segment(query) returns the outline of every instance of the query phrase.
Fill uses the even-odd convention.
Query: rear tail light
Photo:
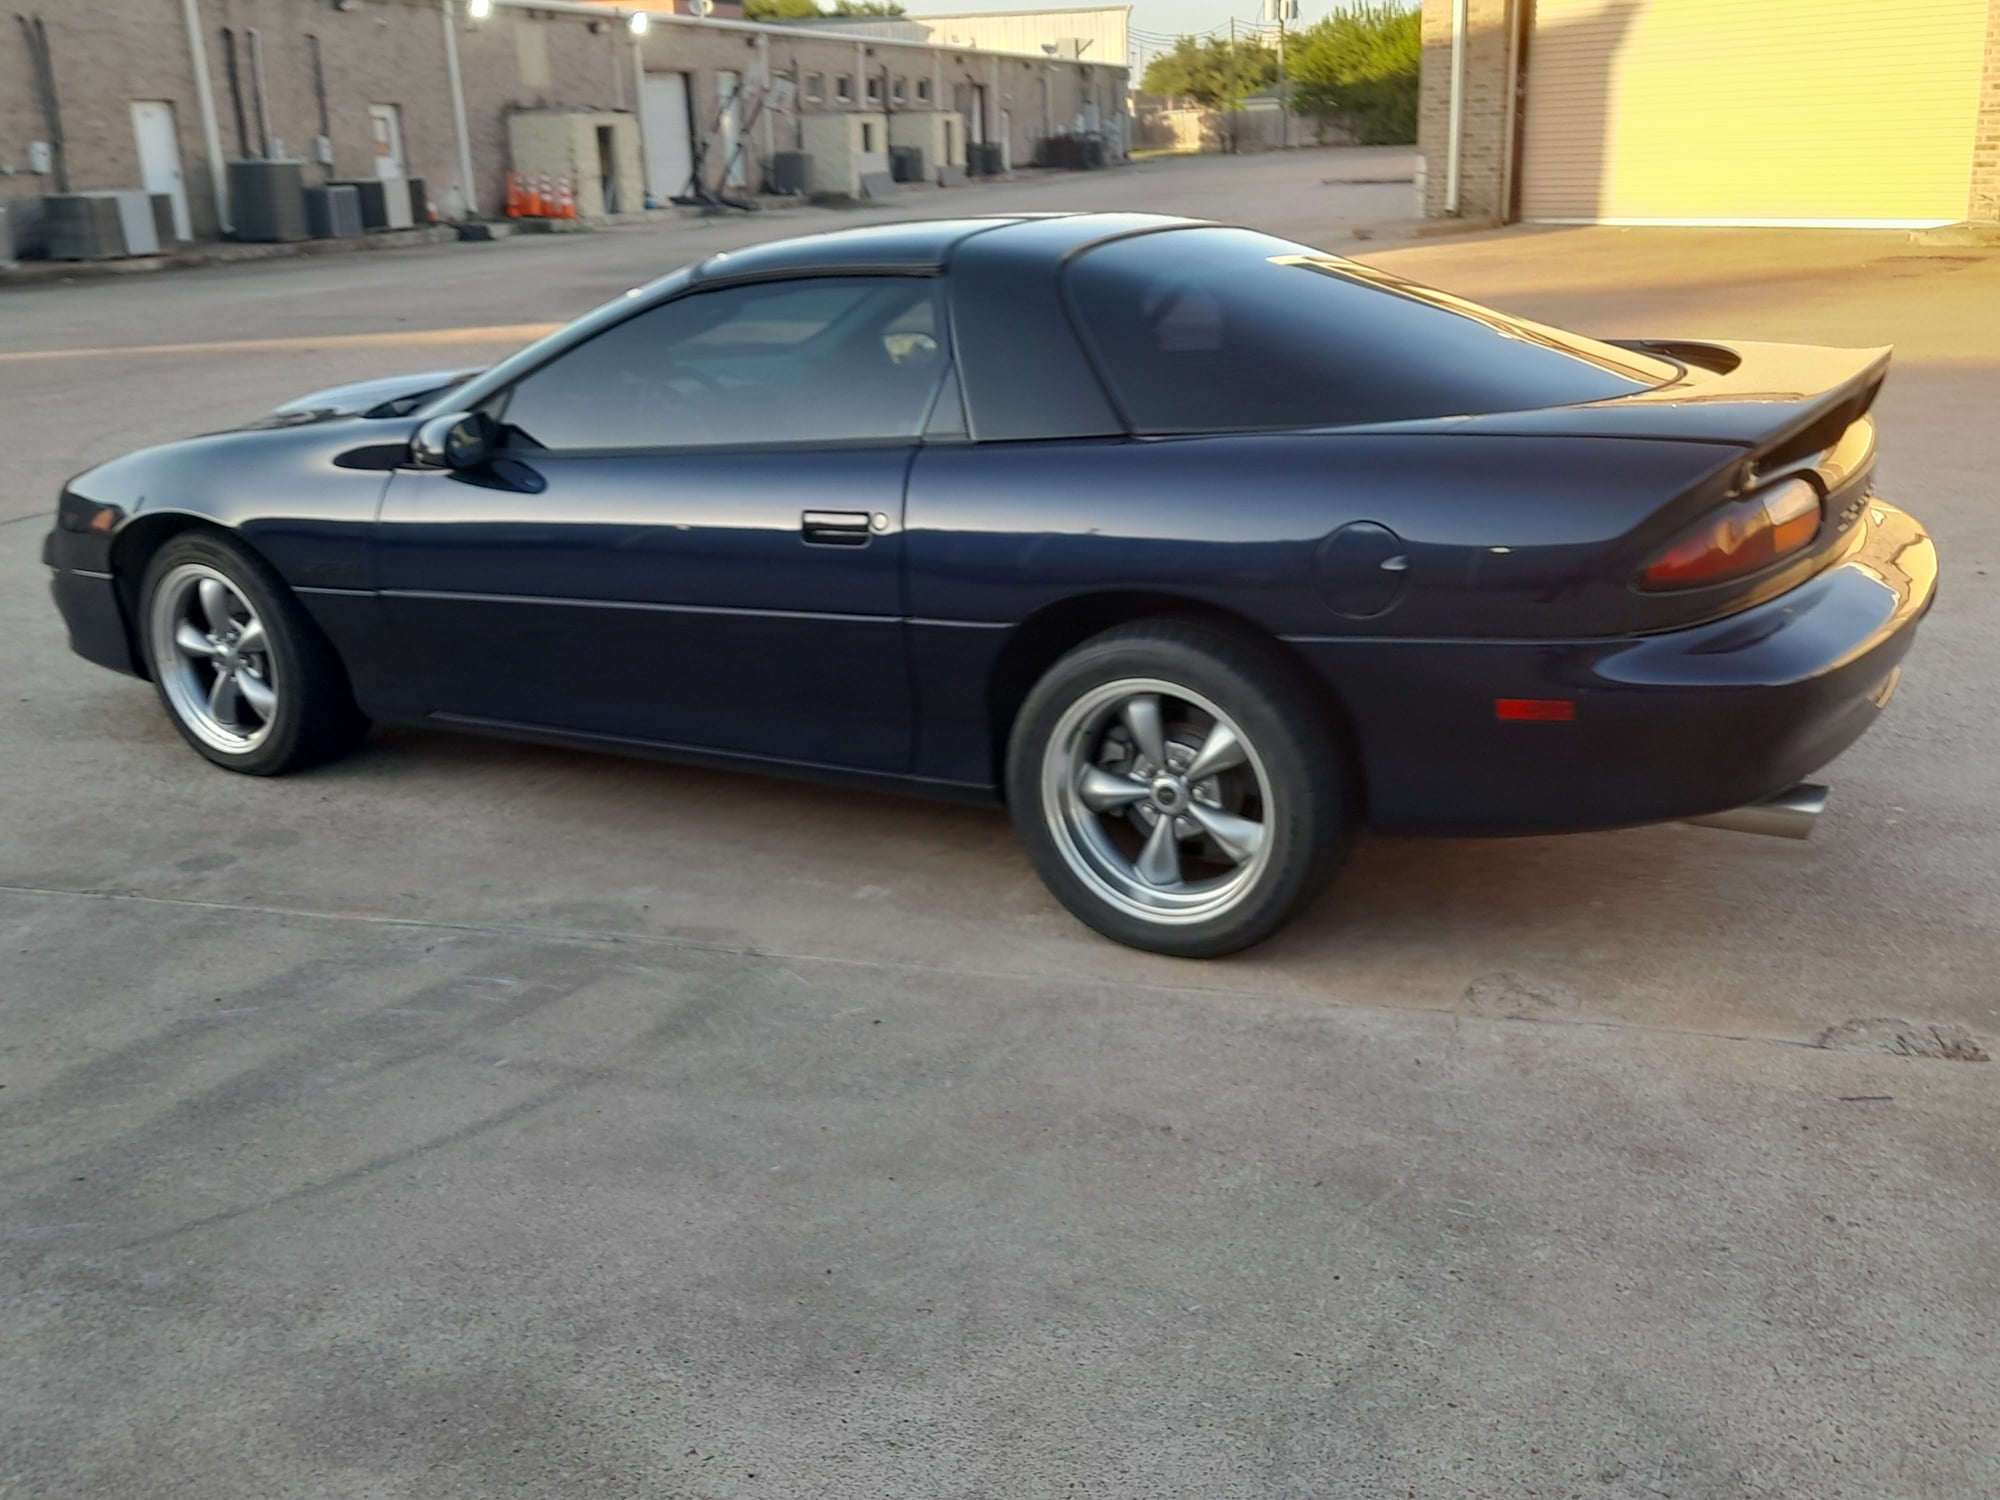
[[[1644,586],[1655,589],[1676,589],[1714,584],[1754,572],[1809,545],[1818,533],[1823,515],[1819,490],[1805,479],[1793,479],[1751,495],[1710,516],[1655,555],[1643,571]]]

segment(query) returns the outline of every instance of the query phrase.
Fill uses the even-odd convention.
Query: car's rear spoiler
[[[1757,450],[1759,467],[1767,468],[1830,446],[1873,405],[1891,358],[1890,348],[1856,349],[1750,342],[1633,341],[1624,346],[1676,362],[1682,374],[1662,385],[1600,402],[1468,418],[1452,424],[1460,430],[1497,434],[1627,437],[1722,443]]]

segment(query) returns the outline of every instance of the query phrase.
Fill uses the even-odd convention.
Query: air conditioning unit
[[[46,255],[45,236],[46,212],[43,199],[37,196],[0,199],[0,263],[29,258]]]
[[[413,223],[409,185],[403,178],[387,179],[352,179],[328,184],[353,188],[358,192],[364,228],[370,231],[411,228]]]
[[[237,240],[266,243],[302,240],[309,237],[304,200],[304,162],[287,159],[230,161],[227,165],[228,192]]]
[[[805,196],[812,191],[812,158],[806,151],[774,151],[770,163],[770,191],[776,194]]]
[[[151,210],[157,239],[162,249],[172,249],[182,242],[175,221],[171,194],[153,193],[150,197]]]
[[[921,183],[926,179],[924,150],[919,146],[909,145],[892,145],[889,152],[892,177],[894,181],[901,183]]]
[[[129,256],[147,256],[160,254],[162,244],[151,196],[143,191],[128,190],[93,193],[88,196],[108,198],[116,204],[124,246],[123,253]],[[173,238],[170,231],[165,242],[172,244]]]
[[[43,197],[48,258],[59,260],[91,260],[117,258],[127,254],[123,226],[116,198],[105,194],[56,194]]]
[[[305,191],[306,214],[310,233],[315,238],[335,238],[358,237],[364,232],[360,195],[352,185],[329,185],[322,187],[308,187]]]
[[[409,178],[408,182],[410,210],[413,225],[421,226],[429,224],[430,209],[426,180],[419,178]]]

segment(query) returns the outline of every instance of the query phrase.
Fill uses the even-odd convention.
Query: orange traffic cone
[[[576,200],[571,179],[567,175],[558,179],[558,192],[559,196],[558,217],[572,220],[578,217]]]
[[[557,207],[553,177],[546,173],[541,176],[539,183],[539,212],[543,217],[557,217]]]
[[[505,199],[503,213],[508,219],[522,217],[522,198],[519,178],[519,174],[509,170],[505,178]]]

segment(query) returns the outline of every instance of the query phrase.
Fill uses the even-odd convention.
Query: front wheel
[[[1055,664],[1032,691],[1015,724],[1009,750],[1008,793],[1016,830],[1046,884],[1071,912],[1104,935],[1137,948],[1176,956],[1211,957],[1238,951],[1270,935],[1325,886],[1345,850],[1351,819],[1337,735],[1321,703],[1284,663],[1254,644],[1203,623],[1165,620],[1120,627],[1088,641]]]
[[[328,758],[350,747],[367,728],[355,706],[340,661],[315,624],[264,561],[226,536],[191,532],[168,541],[151,559],[140,587],[143,629],[150,672],[163,705],[184,739],[208,760],[232,770],[255,775],[281,774]]]

